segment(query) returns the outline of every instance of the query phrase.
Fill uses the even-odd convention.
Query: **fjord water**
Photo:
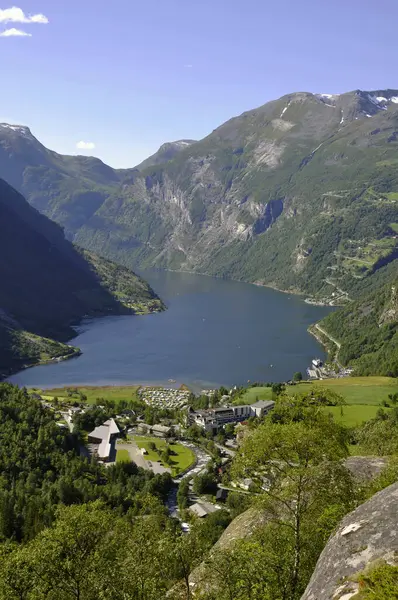
[[[78,329],[79,335],[71,342],[82,349],[82,356],[64,362],[27,369],[11,377],[11,381],[21,386],[48,387],[83,384],[92,385],[107,385],[137,383],[165,384],[172,379],[199,389],[206,386],[243,384],[249,381],[282,381],[291,378],[295,371],[305,371],[314,356],[325,356],[322,348],[307,331],[308,326],[329,313],[331,308],[308,305],[297,297],[254,285],[186,273],[147,271],[142,274],[168,306],[166,312],[144,316],[118,316],[87,320]]]

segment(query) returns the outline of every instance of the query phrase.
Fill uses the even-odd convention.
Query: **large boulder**
[[[228,550],[233,547],[236,542],[252,536],[255,531],[269,521],[269,513],[265,510],[258,506],[253,506],[236,517],[225,530],[211,550],[210,555],[207,562],[211,562],[212,556],[221,550]],[[191,588],[194,596],[197,588],[210,590],[205,564],[202,563],[192,572],[189,579]]]
[[[398,495],[398,482],[378,493],[343,519],[336,534],[330,539],[321,555],[309,584],[301,600],[348,600],[354,597],[358,590],[356,575],[378,561],[383,560],[391,564],[396,564],[398,555],[398,513],[397,509]]]
[[[362,482],[370,481],[378,477],[383,470],[388,464],[388,458],[384,457],[370,456],[350,456],[345,462],[346,467],[357,481]]]

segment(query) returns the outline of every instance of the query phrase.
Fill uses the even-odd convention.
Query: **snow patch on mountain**
[[[338,94],[328,94],[322,93],[324,94],[317,94],[318,98],[319,97],[330,99],[336,98],[340,95]]]
[[[14,131],[23,135],[30,135],[31,133],[29,128],[25,126],[17,125],[12,125],[5,123],[0,123],[0,127]]]
[[[383,110],[387,110],[387,106],[384,106],[388,101],[385,97],[368,94],[368,98],[370,102],[379,108]]]
[[[279,118],[282,118],[289,106],[290,106],[291,102],[290,100],[288,103],[283,109],[281,113]]]

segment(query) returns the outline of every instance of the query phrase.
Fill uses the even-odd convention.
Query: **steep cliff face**
[[[131,272],[110,262],[77,249],[64,238],[61,228],[41,215],[26,202],[23,197],[1,179],[0,182],[0,377],[10,369],[56,356],[64,356],[74,352],[65,345],[45,338],[51,337],[66,339],[74,334],[70,324],[87,315],[98,315],[157,310],[162,308],[162,304],[148,284]]]
[[[394,195],[398,182],[391,170],[396,150],[394,132],[398,127],[398,91],[368,93],[358,91],[338,96],[329,96],[304,93],[291,94],[228,121],[203,140],[192,145],[166,164],[147,168],[125,180],[122,197],[109,198],[75,235],[79,243],[102,249],[125,262],[194,270],[307,291],[319,297],[332,297],[340,287],[346,288],[393,259],[397,244],[392,227],[396,219]]]
[[[313,575],[302,600],[348,600],[355,597],[359,590],[358,575],[363,571],[377,565],[381,561],[394,565],[398,565],[398,533],[397,520],[398,482],[375,495],[367,502],[345,517],[336,533],[329,541],[320,557]]]
[[[128,266],[141,265],[193,270],[308,292],[320,298],[341,296],[340,290],[350,290],[398,257],[397,240],[398,220],[395,202],[398,191],[398,176],[395,168],[398,139],[398,90],[368,92],[357,90],[343,95],[292,93],[226,122],[201,141],[184,140],[167,145],[135,169],[113,170],[96,159],[80,157],[63,157],[44,148],[27,129],[7,126],[0,127],[0,176],[9,177],[37,208],[63,225],[68,235],[84,247],[121,261]]]

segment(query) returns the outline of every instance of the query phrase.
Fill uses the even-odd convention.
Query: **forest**
[[[165,501],[172,484],[170,475],[154,475],[126,462],[106,467],[79,454],[79,438],[58,427],[51,412],[25,391],[8,384],[0,384],[0,600],[99,600],[159,600],[166,597],[175,600],[199,598],[203,600],[298,600],[302,595],[325,543],[343,516],[371,495],[397,479],[398,469],[395,459],[371,485],[359,485],[345,465],[350,446],[355,445],[364,452],[394,456],[398,451],[398,408],[388,413],[380,409],[376,419],[354,430],[349,430],[336,423],[315,398],[280,394],[275,410],[268,417],[250,424],[250,434],[244,440],[230,468],[230,478],[252,476],[260,492],[245,498],[245,504],[230,513],[244,521],[251,510],[263,517],[252,536],[238,540],[232,547],[222,543],[225,526],[233,531],[234,523],[226,510],[218,511],[204,520],[193,520],[189,533],[182,533],[179,521],[168,516]]]

